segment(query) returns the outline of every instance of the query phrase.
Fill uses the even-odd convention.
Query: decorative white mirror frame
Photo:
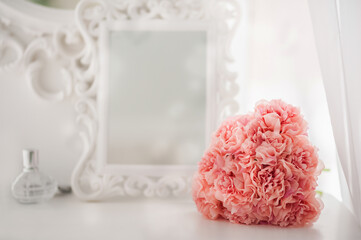
[[[124,166],[129,174],[120,173],[116,171],[99,171],[99,159],[97,159],[97,145],[99,129],[99,112],[97,98],[99,82],[104,80],[100,74],[99,40],[101,36],[100,28],[105,23],[113,22],[126,23],[131,21],[148,22],[159,22],[170,23],[174,21],[189,23],[194,22],[207,24],[214,39],[214,75],[215,81],[213,85],[215,95],[206,98],[215,98],[215,103],[212,107],[216,117],[211,124],[213,129],[221,120],[237,111],[238,107],[235,97],[238,91],[238,86],[236,82],[236,74],[228,70],[228,66],[232,61],[230,50],[232,39],[239,21],[239,7],[236,0],[151,0],[129,1],[125,0],[109,1],[83,0],[77,7],[75,15],[77,25],[85,43],[85,50],[80,62],[83,67],[77,74],[80,80],[75,90],[78,97],[76,108],[78,115],[77,122],[82,126],[81,135],[84,145],[81,157],[73,173],[72,180],[73,191],[80,198],[86,200],[97,200],[117,196],[134,196],[143,195],[149,197],[155,196],[164,197],[171,195],[178,196],[189,190],[191,178],[196,166],[191,169],[180,166],[138,166],[136,171],[130,166]],[[165,173],[171,169],[171,173]]]
[[[0,4],[0,49],[11,52],[14,57],[7,61],[0,62],[0,71],[16,68],[24,71],[30,88],[35,95],[47,101],[75,100],[75,108],[80,131],[80,135],[84,145],[81,157],[73,172],[72,179],[73,190],[78,197],[85,200],[95,200],[117,195],[127,195],[166,196],[170,194],[177,195],[187,191],[190,179],[190,175],[154,177],[148,175],[149,171],[143,168],[144,174],[132,177],[114,174],[99,174],[96,170],[96,141],[98,133],[98,122],[97,93],[99,77],[99,54],[98,50],[99,24],[105,20],[126,22],[130,20],[149,21],[195,21],[207,23],[211,21],[216,32],[215,45],[215,67],[216,91],[215,98],[217,102],[214,107],[215,115],[220,117],[214,120],[213,126],[228,115],[232,114],[237,110],[238,105],[234,98],[238,91],[238,87],[235,81],[236,75],[228,70],[228,66],[232,61],[230,54],[230,47],[239,19],[239,8],[236,0],[152,0],[130,1],[123,0],[117,1],[84,1],[79,4],[75,14],[71,11],[67,11],[47,8],[23,1],[17,0],[3,0]],[[62,87],[57,91],[50,91],[42,85],[43,81],[39,73],[49,60],[59,68],[51,73],[54,77],[62,79]]]

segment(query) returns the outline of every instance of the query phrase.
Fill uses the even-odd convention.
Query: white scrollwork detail
[[[74,77],[79,68],[76,60],[84,51],[84,42],[81,35],[75,25],[69,26],[54,23],[54,28],[50,30],[36,29],[29,26],[27,22],[16,19],[7,18],[0,16],[0,71],[13,70],[15,66],[20,71],[25,71],[25,75],[31,90],[40,98],[50,101],[61,101],[68,97],[72,96],[74,87]],[[4,7],[1,3],[0,7]]]
[[[4,36],[0,38],[0,71],[5,71],[11,69],[16,66],[18,66],[22,58],[23,54],[23,48],[21,44],[15,39],[9,36]]]
[[[81,136],[83,143],[83,151],[80,159],[72,175],[72,186],[75,193],[79,198],[86,200],[98,200],[114,196],[134,196],[143,195],[148,197],[157,196],[163,197],[181,195],[189,190],[191,176],[169,176],[157,177],[133,175],[119,175],[99,173],[96,167],[97,163],[95,151],[98,120],[96,100],[97,87],[99,79],[99,51],[97,43],[99,36],[99,26],[102,21],[153,20],[178,20],[191,21],[196,20],[205,21],[212,20],[217,33],[216,42],[217,55],[216,62],[217,96],[219,100],[218,121],[237,111],[238,105],[235,99],[238,89],[236,82],[236,74],[228,70],[228,64],[233,61],[230,51],[232,40],[239,22],[240,9],[236,0],[110,0],[106,1],[96,0],[83,0],[78,4],[75,15],[75,21],[80,35],[79,39],[84,42],[84,48],[77,53],[73,63],[74,69],[74,75],[75,93],[78,99],[76,109],[78,116],[77,121],[81,128]],[[78,44],[80,40],[70,41]]]
[[[10,20],[2,18],[1,20],[0,18],[0,71],[4,71],[9,70],[18,65],[19,65],[23,55],[23,47],[21,43],[15,38],[11,32],[7,31],[10,28],[11,22]]]
[[[55,91],[50,91],[44,88],[40,82],[41,78],[41,74],[45,67],[46,63],[49,59],[53,59],[55,54],[48,42],[45,38],[38,38],[30,43],[27,48],[24,54],[24,64],[26,67],[26,77],[32,90],[39,96],[44,99],[52,101],[52,100],[57,101],[63,100],[65,97],[70,95],[72,90],[72,79],[71,74],[67,68],[61,67],[58,72],[54,71],[53,70],[52,74],[60,76],[63,82],[64,89]]]

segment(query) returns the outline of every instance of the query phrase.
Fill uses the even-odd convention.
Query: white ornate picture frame
[[[209,41],[207,52],[208,57],[207,76],[207,132],[209,137],[221,120],[237,111],[238,107],[235,97],[237,93],[236,74],[228,70],[228,66],[232,61],[230,50],[232,39],[239,20],[239,7],[236,0],[152,0],[130,1],[125,0],[113,1],[99,1],[85,0],[79,3],[75,14],[77,26],[85,43],[84,51],[79,59],[76,75],[79,80],[75,88],[77,95],[76,109],[78,113],[77,121],[80,125],[81,136],[84,144],[82,155],[73,173],[72,180],[72,186],[75,193],[79,198],[86,200],[98,200],[116,196],[134,196],[143,195],[149,197],[157,196],[161,197],[178,196],[188,192],[192,175],[196,169],[196,166],[168,165],[141,165],[137,166],[129,165],[120,165],[116,167],[105,166],[99,154],[101,119],[99,95],[99,88],[101,81],[105,81],[100,58],[100,42],[104,33],[104,27],[117,25],[125,28],[136,21],[139,26],[147,27],[149,24],[161,28],[177,21],[177,26],[183,29],[192,26],[197,26],[207,32],[207,41]]]
[[[47,101],[58,102],[68,100],[74,101],[80,135],[83,142],[82,154],[73,172],[72,179],[72,186],[75,194],[80,198],[86,200],[98,200],[113,196],[139,195],[154,196],[180,195],[189,189],[190,175],[196,167],[187,169],[183,166],[175,166],[156,170],[160,173],[153,177],[149,172],[155,170],[154,166],[142,167],[137,175],[127,176],[114,172],[102,173],[97,170],[98,160],[96,154],[96,150],[99,127],[99,113],[97,96],[99,83],[101,81],[98,50],[99,26],[103,21],[118,22],[136,21],[145,22],[158,21],[166,23],[170,21],[195,22],[211,25],[214,36],[214,79],[212,95],[207,96],[215,101],[209,105],[214,112],[210,115],[208,133],[223,119],[237,111],[238,105],[235,99],[238,89],[236,82],[236,74],[228,70],[228,65],[233,62],[230,52],[231,43],[239,21],[240,10],[236,0],[155,0],[83,1],[78,6],[76,12],[47,8],[21,0],[4,0],[0,5],[1,9],[0,24],[0,49],[11,52],[14,57],[7,61],[0,61],[0,71],[5,71],[16,68],[24,72],[30,89],[35,95]],[[43,81],[39,73],[49,61],[56,65],[58,70],[51,72],[54,79],[60,79],[63,85],[56,91],[50,91],[42,85]],[[182,175],[173,173],[184,171]]]

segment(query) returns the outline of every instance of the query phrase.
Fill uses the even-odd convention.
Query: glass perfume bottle
[[[38,166],[38,150],[26,149],[23,152],[23,170],[21,174],[16,178],[12,185],[12,191],[13,197],[21,203],[36,203],[44,201],[49,199],[53,197],[57,190],[57,184],[55,180],[39,171]]]

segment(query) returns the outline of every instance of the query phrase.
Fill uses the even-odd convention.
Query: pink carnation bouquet
[[[302,226],[314,222],[318,217],[323,206],[322,202],[316,197],[317,177],[322,169],[322,162],[318,159],[317,150],[309,141],[307,134],[307,124],[300,113],[299,109],[280,100],[260,101],[253,113],[232,117],[223,122],[212,138],[210,145],[199,164],[199,168],[194,177],[192,189],[193,198],[199,211],[206,217],[210,219],[224,218],[234,223],[251,224],[269,224],[283,226]]]

